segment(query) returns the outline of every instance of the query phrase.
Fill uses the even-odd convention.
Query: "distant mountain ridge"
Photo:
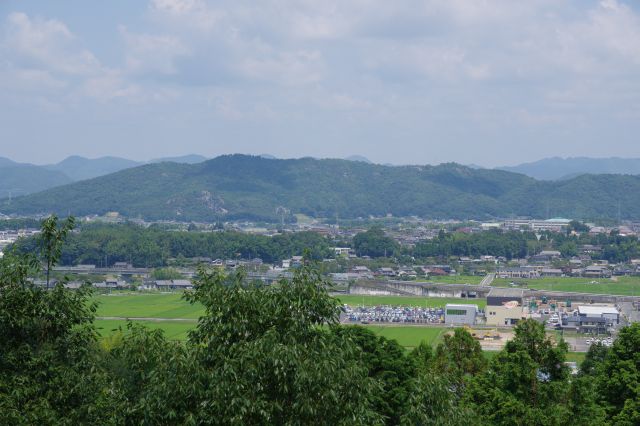
[[[373,164],[369,159],[361,155],[353,155],[345,158],[345,160],[352,161],[357,161],[364,162],[369,164]]]
[[[621,174],[640,175],[640,159],[636,158],[620,158],[616,157],[604,158],[572,157],[565,158],[557,157],[552,157],[529,163],[525,163],[515,166],[498,167],[497,169],[524,174],[539,180],[548,180],[569,179],[584,174]]]
[[[386,166],[356,161],[306,158],[282,160],[243,155],[225,155],[198,164],[156,163],[139,166],[89,180],[73,183],[8,201],[0,200],[0,213],[9,214],[71,213],[79,216],[117,211],[128,217],[150,219],[215,221],[221,219],[277,220],[276,210],[282,205],[294,213],[302,213],[315,217],[335,217],[350,218],[387,215],[402,216],[415,215],[432,218],[484,219],[514,216],[544,217],[548,215],[581,219],[616,218],[619,204],[623,219],[640,219],[640,177],[620,175],[584,175],[564,181],[539,181],[523,175],[500,170],[474,169],[453,163],[436,166]]]
[[[0,198],[11,197],[27,194],[62,185],[73,182],[73,180],[63,173],[53,170],[48,170],[40,166],[23,163],[19,163],[0,156]]]
[[[54,187],[74,182],[106,175],[126,169],[143,165],[147,163],[113,156],[107,156],[91,159],[75,155],[70,156],[55,164],[43,165],[37,165],[25,163],[19,163],[4,157],[0,157],[0,198],[9,196],[24,195],[37,192]],[[160,158],[152,160],[148,163],[171,162],[189,164],[194,164],[205,161],[206,157],[199,155],[192,154],[184,156]]]
[[[70,156],[56,164],[43,166],[44,168],[61,172],[65,174],[74,181],[84,180],[116,172],[128,168],[135,167],[144,163],[118,157],[108,156],[91,159],[79,156]]]
[[[188,154],[188,155],[173,157],[165,157],[151,160],[149,163],[167,162],[171,162],[187,164],[196,164],[207,160],[208,158],[201,155],[195,154]]]

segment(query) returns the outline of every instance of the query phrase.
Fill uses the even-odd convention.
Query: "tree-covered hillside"
[[[121,171],[113,174],[52,189],[13,200],[0,202],[0,212],[25,214],[50,213],[85,215],[116,211],[128,217],[151,219],[208,220],[241,218],[275,220],[277,207],[283,206],[293,213],[302,213],[316,217],[338,217],[347,218],[388,215],[401,216],[415,215],[434,218],[479,218],[521,216],[544,217],[548,215],[587,219],[616,217],[619,202],[622,218],[640,219],[640,177],[617,175],[582,176],[559,182],[541,182],[519,174],[496,170],[478,170],[456,164],[393,167],[341,160],[318,160],[310,158],[281,160],[242,155],[228,155],[193,165],[169,163],[151,164]]]
[[[0,158],[0,169],[0,198],[8,198],[5,202],[9,203],[9,197],[13,198],[18,195],[23,195],[65,184],[72,182],[70,178],[60,171],[48,170],[36,165],[15,163],[5,159]]]

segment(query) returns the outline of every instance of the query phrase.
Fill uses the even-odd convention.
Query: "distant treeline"
[[[508,259],[523,258],[536,254],[543,250],[558,250],[567,258],[580,254],[580,246],[587,245],[599,246],[602,250],[591,255],[595,258],[617,263],[640,257],[640,241],[634,236],[621,236],[615,233],[591,235],[584,232],[578,235],[547,232],[537,235],[532,232],[508,231],[494,230],[477,233],[447,233],[442,230],[436,238],[419,242],[412,248],[402,247],[389,237],[378,227],[359,234],[354,239],[354,247],[358,255],[367,255],[372,257],[406,255],[420,259],[437,257],[442,258],[457,256],[479,257],[483,255],[504,257]]]
[[[40,221],[36,219],[26,218],[18,218],[16,219],[6,219],[0,220],[0,231],[14,230],[27,229],[40,229]]]
[[[95,225],[82,228],[80,232],[70,234],[62,251],[60,263],[64,265],[90,264],[101,265],[112,265],[116,262],[130,262],[137,267],[158,267],[167,265],[170,258],[209,257],[213,259],[247,259],[260,258],[265,262],[272,263],[297,255],[302,255],[308,248],[311,259],[321,259],[331,255],[329,240],[319,234],[311,232],[287,233],[272,237],[234,232],[201,232],[169,231],[153,227],[145,228],[134,225]],[[35,237],[18,241],[15,245],[20,252],[34,252],[38,243]]]
[[[124,225],[85,225],[80,231],[70,234],[61,255],[61,265],[94,264],[99,266],[112,265],[116,262],[129,262],[138,267],[160,267],[169,265],[169,259],[176,259],[179,263],[187,258],[206,257],[213,259],[248,259],[259,258],[268,263],[273,263],[307,252],[313,260],[333,257],[332,247],[336,245],[351,245],[359,256],[369,256],[373,258],[394,257],[405,259],[412,257],[419,261],[433,258],[499,256],[509,259],[524,258],[538,253],[542,250],[559,250],[565,259],[580,254],[580,247],[584,245],[600,246],[602,250],[591,254],[594,259],[602,259],[617,263],[640,257],[640,241],[635,237],[625,237],[617,234],[577,235],[547,232],[537,235],[531,232],[493,230],[479,233],[446,232],[441,231],[437,237],[419,242],[412,247],[402,246],[385,234],[381,228],[376,227],[356,235],[351,243],[343,241],[336,242],[315,232],[305,232],[278,234],[272,237],[230,231],[216,232],[193,232],[166,230],[159,226],[143,227],[128,224]],[[15,245],[20,252],[35,252],[37,243],[35,237],[18,241]]]

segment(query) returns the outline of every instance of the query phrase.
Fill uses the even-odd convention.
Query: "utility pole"
[[[547,201],[546,204],[546,219],[549,219],[550,211],[549,201]]]
[[[283,206],[280,206],[276,208],[276,214],[280,216],[281,220],[281,227],[283,231],[284,229],[284,224],[285,216],[289,214],[290,210]]]

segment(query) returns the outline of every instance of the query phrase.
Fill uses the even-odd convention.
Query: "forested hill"
[[[0,213],[36,214],[54,212],[63,215],[70,213],[78,216],[116,211],[128,217],[152,219],[207,220],[247,218],[252,219],[276,219],[276,208],[283,206],[293,213],[303,213],[316,217],[336,217],[346,218],[387,215],[401,216],[414,215],[436,218],[475,218],[504,217],[513,215],[539,217],[550,215],[582,219],[613,218],[617,216],[619,204],[622,218],[640,219],[640,177],[617,175],[584,175],[568,180],[553,182],[536,180],[523,175],[499,170],[474,169],[456,164],[393,167],[342,160],[320,160],[308,158],[283,160],[241,155],[227,155],[197,164],[160,163],[144,165],[104,176],[59,187],[23,197],[0,201]]]

